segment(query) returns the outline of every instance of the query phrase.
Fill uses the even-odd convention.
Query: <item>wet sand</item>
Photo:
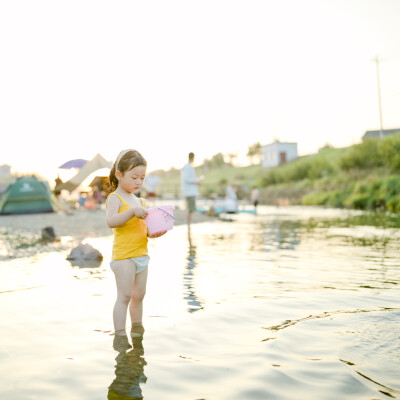
[[[57,236],[71,236],[80,239],[84,238],[88,236],[93,237],[107,236],[112,234],[112,230],[106,226],[105,219],[105,210],[102,208],[91,210],[87,210],[83,208],[79,208],[53,213],[28,214],[14,215],[8,215],[0,216],[0,229],[4,229],[21,232],[40,233],[43,228],[47,226],[52,226]],[[181,225],[186,223],[186,211],[181,209],[175,208],[174,213],[175,221],[174,225]],[[195,223],[213,220],[216,219],[197,212],[193,214],[192,222]]]

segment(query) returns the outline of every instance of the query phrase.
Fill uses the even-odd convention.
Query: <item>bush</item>
[[[337,168],[332,158],[324,154],[318,154],[316,155],[299,158],[289,163],[270,169],[264,173],[260,179],[260,185],[263,187],[274,185],[301,181],[307,179],[318,179],[336,173]]]
[[[388,210],[392,212],[400,212],[400,195],[396,195],[398,196],[394,196],[389,199],[386,204]]]
[[[329,197],[329,193],[325,192],[314,192],[304,196],[302,199],[302,204],[305,205],[325,205]]]
[[[383,139],[374,138],[365,140],[361,143],[353,146],[342,156],[339,162],[340,169],[347,171],[353,169],[369,169],[383,166],[393,171],[400,171],[400,133],[392,134]]]
[[[332,191],[318,191],[305,195],[302,199],[302,205],[323,205],[335,207],[343,207],[346,199],[349,197],[350,193],[345,191],[337,190]]]
[[[315,156],[311,161],[309,165],[309,168],[307,172],[307,177],[311,179],[317,179],[326,176],[331,175],[334,171],[335,169],[331,162],[326,158],[322,157]]]
[[[276,183],[280,182],[279,174],[276,168],[274,168],[263,174],[259,180],[261,188],[262,187],[266,187],[268,186],[278,184]]]
[[[349,194],[348,192],[339,190],[335,190],[330,192],[326,204],[330,206],[337,207],[344,207],[344,203],[347,198],[348,198]]]
[[[363,182],[357,182],[355,186],[354,185],[353,193],[356,194],[365,194],[369,192],[370,190],[370,189],[367,183]]]
[[[380,182],[379,190],[382,197],[389,199],[389,198],[397,195],[400,194],[400,176],[390,176]]]
[[[347,207],[357,209],[365,210],[369,208],[370,198],[369,194],[365,193],[354,193],[348,197],[344,202],[344,205]]]
[[[381,141],[379,145],[379,154],[383,161],[383,164],[391,170],[394,171],[400,171],[400,133],[394,134],[388,136]]]
[[[367,139],[361,143],[353,146],[340,158],[339,163],[339,167],[343,170],[347,171],[353,169],[367,169],[382,166],[383,162],[382,158],[379,152],[379,139]]]

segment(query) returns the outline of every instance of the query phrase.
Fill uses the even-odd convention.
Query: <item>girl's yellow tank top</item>
[[[148,242],[147,231],[147,226],[144,220],[136,217],[133,217],[124,224],[113,229],[114,234],[114,238],[112,252],[112,260],[119,260],[148,255],[147,242]],[[132,207],[126,203],[126,201],[117,194],[113,192],[109,196],[114,195],[118,197],[122,203],[122,205],[118,211],[118,213],[124,212]],[[141,199],[142,206],[145,207],[145,203],[144,199]]]

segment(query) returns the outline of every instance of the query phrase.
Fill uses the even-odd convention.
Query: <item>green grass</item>
[[[329,176],[336,175],[339,171],[339,163],[341,158],[346,151],[346,149],[339,149],[327,148],[314,155],[301,157],[289,163],[268,170],[262,174],[259,183],[262,187],[284,183],[289,183],[306,180],[315,180]]]
[[[317,154],[301,157],[289,163],[263,171],[261,165],[243,167],[235,167],[228,164],[218,168],[206,169],[205,164],[196,168],[197,176],[206,176],[199,188],[202,196],[211,197],[216,195],[223,196],[227,185],[232,185],[236,187],[239,198],[248,198],[251,187],[256,186],[261,189],[260,203],[273,204],[282,199],[288,199],[291,204],[320,205],[368,210],[387,210],[393,212],[400,212],[400,133],[389,136],[383,139],[368,139],[359,144],[344,148],[323,148]],[[175,170],[161,171],[163,182],[160,188],[162,193],[180,197],[180,170]]]
[[[290,163],[266,171],[262,176],[260,182],[269,192],[282,191],[282,184],[287,187],[302,186],[307,193],[294,198],[293,203],[308,205],[321,205],[368,210],[387,210],[393,212],[400,212],[400,134],[394,134],[382,139],[369,139],[347,148],[339,149],[324,149],[314,156],[302,157]]]

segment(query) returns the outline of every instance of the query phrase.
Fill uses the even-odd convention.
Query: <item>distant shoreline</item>
[[[107,237],[113,234],[112,230],[105,224],[105,210],[100,208],[93,210],[87,210],[82,208],[72,210],[50,213],[25,214],[11,215],[0,215],[0,262],[23,257],[32,257],[39,253],[50,252],[68,251],[87,238],[92,238]],[[57,239],[53,242],[44,242],[42,239],[42,229],[46,227],[53,227]],[[174,213],[176,226],[182,225],[186,223],[186,210],[175,209]],[[199,213],[194,213],[192,217],[192,222],[197,223],[216,220],[216,218]]]
[[[83,208],[78,209],[51,213],[24,214],[8,215],[0,215],[0,229],[5,229],[10,232],[25,232],[33,234],[37,233],[40,235],[43,228],[49,226],[53,227],[57,237],[71,236],[78,240],[82,240],[87,237],[102,237],[112,235],[112,230],[105,224],[105,210],[100,208],[92,210],[87,210]],[[181,225],[186,223],[186,211],[179,209],[174,209],[175,225]],[[215,220],[215,217],[211,217],[200,213],[193,213],[192,223],[196,223]]]

